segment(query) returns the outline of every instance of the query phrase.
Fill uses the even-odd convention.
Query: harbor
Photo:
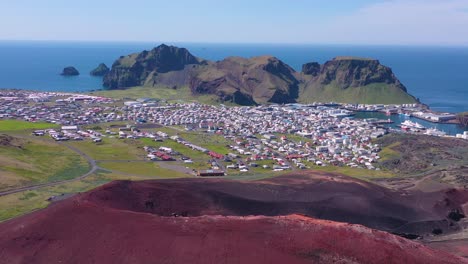
[[[407,121],[410,121],[421,125],[426,129],[432,129],[429,131],[433,131],[433,129],[444,132],[448,135],[454,136],[458,134],[462,134],[466,130],[457,124],[447,123],[439,123],[431,122],[426,120],[403,114],[394,114],[388,115],[384,113],[380,112],[356,112],[353,118],[362,119],[367,119],[371,118],[379,120],[389,120],[392,122],[384,123],[386,122],[379,123],[387,127],[395,129],[401,129],[402,124]]]

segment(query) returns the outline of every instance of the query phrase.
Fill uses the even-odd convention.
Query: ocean
[[[466,130],[457,124],[448,124],[434,123],[413,117],[410,117],[398,114],[394,114],[389,116],[384,113],[378,112],[357,112],[354,118],[360,119],[375,118],[383,120],[391,119],[394,123],[386,124],[384,126],[396,129],[400,129],[399,127],[405,120],[409,120],[418,123],[426,128],[434,128],[443,131],[448,135],[452,135],[453,136],[457,134],[461,134]]]
[[[434,110],[444,112],[457,112],[468,111],[468,47],[417,47],[395,46],[356,46],[334,45],[291,45],[269,44],[212,44],[190,43],[165,43],[187,48],[195,56],[213,60],[220,60],[229,56],[239,56],[248,57],[262,55],[274,55],[297,70],[301,69],[302,64],[313,61],[322,63],[337,56],[352,56],[369,57],[377,59],[383,64],[392,68],[395,74],[407,88],[409,93],[415,96]],[[81,92],[102,89],[102,78],[90,76],[89,72],[103,61],[110,67],[119,56],[150,49],[161,43],[77,42],[10,41],[0,41],[0,88],[11,88],[32,90]],[[58,75],[65,66],[74,66],[80,71],[81,75],[72,77],[66,77]]]

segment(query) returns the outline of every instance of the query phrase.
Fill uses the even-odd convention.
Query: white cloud
[[[325,39],[329,42],[344,43],[367,44],[391,44],[456,45],[468,45],[468,0],[393,0],[370,5],[360,9],[356,12],[345,16],[336,17],[333,21],[323,26],[319,36]]]

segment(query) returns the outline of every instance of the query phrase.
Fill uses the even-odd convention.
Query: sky
[[[269,43],[387,45],[423,45],[468,46],[468,0],[275,0],[237,0],[233,1],[215,0],[86,0],[73,1],[53,0],[0,0],[0,40],[54,40],[77,41],[131,41],[144,42],[149,41],[223,43]]]

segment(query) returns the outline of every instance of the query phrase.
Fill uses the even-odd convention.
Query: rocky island
[[[310,103],[316,101],[334,101],[346,103],[381,103],[390,104],[414,103],[418,100],[409,94],[404,86],[396,77],[390,68],[381,64],[378,60],[350,57],[338,57],[326,62],[322,65],[316,62],[304,64],[301,72],[297,72],[291,67],[274,56],[261,56],[249,58],[229,57],[219,61],[211,61],[193,56],[187,49],[169,46],[163,44],[149,51],[122,56],[114,62],[110,71],[105,75],[103,85],[109,89],[122,89],[138,86],[163,87],[188,87],[193,95],[214,95],[219,102],[230,102],[242,105],[251,105],[269,103]]]
[[[62,72],[61,75],[66,76],[76,76],[80,74],[78,70],[75,67],[71,66],[67,66],[69,67],[65,67]]]
[[[94,76],[103,76],[109,72],[110,70],[105,63],[100,63],[95,69],[90,72],[91,75]]]

